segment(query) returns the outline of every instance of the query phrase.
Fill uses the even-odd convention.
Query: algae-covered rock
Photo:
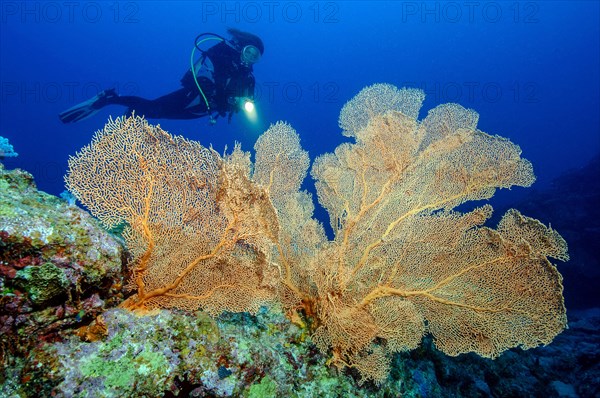
[[[98,222],[85,211],[70,203],[48,194],[37,190],[31,174],[21,170],[6,170],[0,163],[0,352],[13,357],[26,357],[34,346],[43,341],[53,341],[59,338],[58,334],[92,320],[106,308],[116,305],[121,301],[123,250],[120,241],[103,229]]]
[[[27,291],[29,297],[34,304],[40,305],[62,295],[66,294],[69,283],[68,279],[64,271],[51,263],[46,263],[40,266],[28,266],[17,272],[15,280],[17,285]]]
[[[144,317],[122,309],[114,309],[103,313],[102,322],[106,328],[106,338],[87,343],[74,336],[61,343],[55,344],[53,348],[58,354],[59,361],[63,366],[57,371],[62,380],[53,393],[57,396],[99,397],[136,397],[140,396],[157,397],[174,386],[177,376],[182,379],[191,366],[206,369],[216,365],[217,358],[212,358],[214,365],[210,363],[211,357],[206,355],[208,351],[215,352],[219,338],[219,330],[214,321],[203,313],[193,316],[165,311],[158,311]]]
[[[326,359],[314,347],[299,328],[289,322],[280,312],[261,310],[256,317],[245,314],[225,314],[214,320],[201,311],[194,314],[162,310],[143,316],[121,309],[110,309],[101,316],[106,329],[106,337],[92,342],[84,342],[74,336],[49,348],[56,356],[56,362],[62,365],[53,373],[62,380],[52,391],[53,396],[106,397],[161,397],[167,392],[176,396],[261,397],[368,396],[365,391],[354,395],[352,378],[344,377],[336,378],[334,370],[324,366]]]
[[[3,188],[0,192],[0,249],[1,275],[7,278],[14,278],[14,270],[33,265],[40,265],[47,262],[71,269],[88,284],[97,284],[104,278],[120,273],[122,262],[122,245],[111,235],[102,228],[98,222],[85,211],[59,198],[37,190],[30,174],[21,170],[6,171],[0,164],[0,184]]]
[[[269,376],[265,376],[260,382],[261,383],[254,384],[249,388],[248,398],[275,398],[278,396],[277,391],[277,384]]]

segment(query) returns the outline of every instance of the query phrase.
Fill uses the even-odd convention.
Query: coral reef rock
[[[0,358],[5,365],[17,357],[25,358],[34,346],[41,342],[56,340],[60,331],[88,323],[108,307],[116,305],[122,299],[121,290],[123,255],[122,244],[99,225],[97,221],[85,211],[56,197],[37,190],[31,175],[23,170],[6,170],[0,163]]]

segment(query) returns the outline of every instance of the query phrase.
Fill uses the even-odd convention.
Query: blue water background
[[[19,167],[32,172],[39,188],[56,195],[63,191],[68,157],[90,142],[93,132],[103,127],[109,115],[118,116],[125,110],[117,106],[107,107],[90,119],[71,125],[62,125],[57,114],[105,88],[115,87],[119,93],[154,98],[179,88],[179,81],[188,67],[194,38],[203,31],[224,34],[229,26],[259,34],[265,44],[265,55],[256,67],[258,122],[250,123],[240,114],[229,124],[222,119],[213,127],[205,120],[152,120],[171,133],[183,135],[221,151],[239,141],[244,149],[251,150],[258,136],[273,123],[281,119],[293,124],[312,160],[348,139],[341,136],[337,117],[342,106],[365,86],[382,82],[422,88],[428,93],[420,117],[440,103],[456,102],[480,113],[479,129],[506,137],[521,146],[524,157],[532,161],[538,180],[534,186],[540,189],[565,172],[582,167],[600,150],[600,62],[599,1],[494,2],[424,2],[416,1],[378,2],[344,1],[329,2],[99,1],[70,2],[4,1],[0,4],[0,135],[8,138],[20,156],[3,160],[8,168]],[[517,188],[499,192],[491,203],[503,206],[519,200],[527,190]],[[327,214],[317,206],[317,216],[328,226]],[[308,178],[304,186],[312,190],[313,182]]]

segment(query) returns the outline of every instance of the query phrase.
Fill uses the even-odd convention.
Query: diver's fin
[[[73,123],[84,119],[93,115],[99,111],[99,109],[93,109],[92,106],[94,98],[93,99],[86,101],[75,106],[63,112],[59,115],[60,120],[64,123]]]
[[[94,97],[79,104],[59,114],[60,120],[64,123],[73,123],[87,118],[95,114],[104,106],[110,104],[109,100],[118,96],[113,88],[109,90],[104,90]]]

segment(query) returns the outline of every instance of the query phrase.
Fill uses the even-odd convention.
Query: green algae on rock
[[[43,304],[53,299],[66,294],[69,283],[68,279],[64,271],[53,264],[48,262],[40,266],[27,266],[16,273],[15,281],[16,285],[26,290],[30,299],[34,304],[39,305]]]

